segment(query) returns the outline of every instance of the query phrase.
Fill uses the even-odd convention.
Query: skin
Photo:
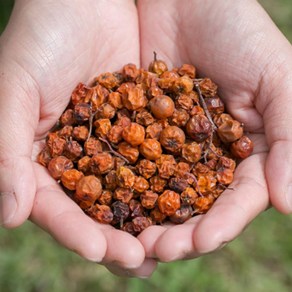
[[[252,0],[205,0],[203,6],[200,0],[185,0],[183,6],[179,0],[140,0],[136,9],[134,2],[129,0],[87,1],[87,6],[81,6],[79,1],[18,0],[8,26],[0,40],[0,114],[1,118],[0,137],[0,223],[7,228],[18,226],[28,218],[50,233],[63,245],[89,260],[103,264],[113,273],[125,276],[148,277],[155,269],[157,260],[167,262],[179,259],[190,259],[215,250],[236,237],[255,217],[269,206],[270,202],[283,213],[292,212],[291,173],[292,154],[291,105],[292,86],[291,81],[292,53],[290,45],[256,1]],[[119,69],[123,65],[130,62],[146,67],[153,58],[153,50],[171,67],[186,63],[195,64],[200,75],[208,76],[217,83],[228,111],[244,124],[255,144],[254,154],[238,166],[232,186],[236,191],[226,190],[206,215],[194,217],[183,225],[171,226],[152,226],[141,233],[137,239],[125,233],[92,221],[70,199],[65,196],[57,184],[42,167],[33,162],[47,132],[54,124],[68,103],[72,90],[79,81],[87,82],[99,73]]]

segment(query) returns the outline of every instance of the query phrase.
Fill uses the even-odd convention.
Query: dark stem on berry
[[[154,50],[153,52],[154,56],[154,61],[157,61],[157,54]]]
[[[92,132],[93,124],[93,119],[95,115],[98,111],[98,110],[93,113],[92,112],[92,104],[90,104],[90,110],[89,125],[89,131],[88,136],[86,140],[87,142],[91,136]]]

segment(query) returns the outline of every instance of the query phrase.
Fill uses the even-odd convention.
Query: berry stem
[[[214,131],[217,127],[213,121],[213,120],[208,109],[201,92],[199,85],[199,83],[195,82],[195,87],[198,93],[199,97],[199,99],[200,103],[203,108],[206,115],[206,116],[210,122],[213,128]]]
[[[128,164],[129,164],[129,161],[122,155],[113,149],[111,145],[106,139],[99,137],[99,140],[105,143],[106,143],[109,148],[110,152],[116,156],[122,159]]]

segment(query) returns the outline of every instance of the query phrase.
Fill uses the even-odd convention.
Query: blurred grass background
[[[86,262],[74,254],[61,247],[48,235],[29,222],[14,230],[8,231],[0,228],[0,291],[7,292],[49,292],[78,291],[89,292],[93,291],[112,292],[142,292],[146,291],[159,292],[201,291],[220,292],[233,291],[237,292],[246,291],[257,292],[292,291],[292,217],[282,215],[271,209],[259,216],[246,230],[240,237],[218,252],[195,260],[168,264],[161,264],[151,278],[146,280],[134,279],[125,279],[114,276],[101,266]],[[292,41],[292,0],[261,0],[260,2],[268,12],[283,33]],[[2,32],[8,20],[13,4],[13,0],[0,0],[0,33]]]

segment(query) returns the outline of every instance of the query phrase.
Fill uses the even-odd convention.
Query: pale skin
[[[103,264],[112,272],[119,275],[147,277],[155,270],[157,261],[169,261],[194,258],[213,251],[232,240],[259,214],[272,204],[283,213],[292,213],[292,191],[288,189],[292,181],[292,113],[291,103],[292,97],[292,51],[291,46],[257,2],[253,0],[234,1],[230,0],[139,0],[137,9],[133,1],[86,1],[86,7],[77,1],[18,0],[9,24],[0,41],[0,114],[1,118],[0,137],[0,188],[2,200],[0,215],[3,227],[11,228],[19,225],[29,218],[47,231],[63,245],[89,260]],[[232,186],[235,190],[226,190],[207,214],[195,217],[183,225],[171,226],[151,226],[136,238],[125,233],[92,221],[61,191],[58,185],[48,174],[44,168],[33,162],[41,141],[65,108],[72,90],[79,81],[87,82],[98,73],[120,69],[123,64],[131,62],[144,67],[153,59],[153,49],[171,67],[186,63],[195,64],[200,74],[211,77],[220,87],[220,95],[223,99],[229,112],[244,124],[255,144],[254,154],[239,165]]]

